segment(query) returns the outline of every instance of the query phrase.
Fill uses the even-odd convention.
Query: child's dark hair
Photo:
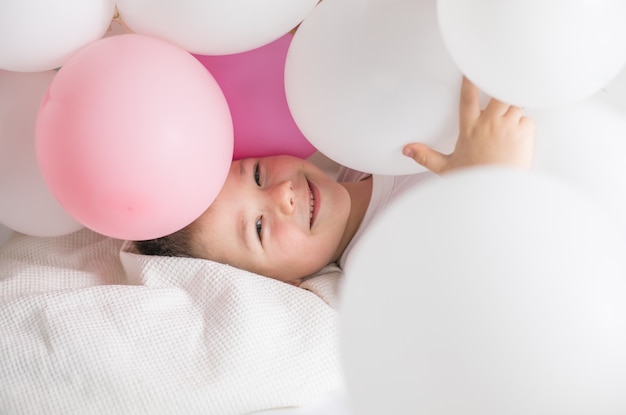
[[[145,255],[177,257],[192,257],[191,243],[190,242],[192,224],[180,230],[169,235],[149,240],[133,241],[133,243],[138,253]]]

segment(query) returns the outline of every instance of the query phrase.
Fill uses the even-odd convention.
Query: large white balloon
[[[15,233],[13,230],[6,227],[4,225],[0,224],[0,249]]]
[[[117,8],[124,23],[135,33],[150,35],[167,40],[193,53],[204,55],[218,55],[238,53],[254,49],[276,40],[292,29],[306,17],[317,4],[318,0],[162,0],[157,3],[144,0],[117,0]]]
[[[626,300],[626,244],[597,205],[563,182],[546,176],[528,175],[511,170],[484,167],[453,174],[409,192],[389,206],[355,246],[347,262],[340,309],[342,355],[350,404],[355,414],[503,415],[526,414],[614,415],[626,413]]]
[[[605,92],[601,92],[593,97],[575,105],[548,110],[535,110],[527,111],[527,115],[534,120],[536,127],[534,170],[558,177],[577,187],[604,207],[609,215],[613,217],[626,239],[626,164],[623,159],[626,154],[626,112],[610,103]]]
[[[289,106],[295,121],[310,142],[330,158],[353,169],[380,174],[406,174],[424,171],[422,167],[401,154],[402,147],[407,143],[421,141],[442,152],[450,152],[454,147],[458,131],[458,99],[462,76],[448,54],[438,29],[435,0],[333,0],[322,2],[300,26],[290,46],[285,67],[285,87]]]
[[[91,42],[99,39],[105,34],[113,16],[115,8],[115,0],[4,0],[0,5],[0,68],[12,71],[29,72],[44,71],[60,67],[76,51]]]
[[[35,236],[60,236],[80,229],[83,227],[65,211],[56,200],[48,188],[39,169],[35,149],[35,126],[40,103],[56,72],[50,71],[32,73],[0,71],[0,145],[0,223],[19,232]]]
[[[609,82],[624,66],[626,58],[626,3],[622,0],[574,0],[565,2],[561,0],[516,0],[504,2],[500,0],[438,0],[438,13],[442,35],[452,57],[464,74],[488,94],[506,102],[520,106],[539,108],[553,107],[576,102],[592,95]]]
[[[606,85],[599,94],[601,96],[608,101],[620,108],[622,112],[626,114],[626,66],[621,72]]]

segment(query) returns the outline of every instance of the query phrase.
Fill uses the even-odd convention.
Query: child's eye
[[[256,229],[259,240],[261,240],[262,226],[262,217],[259,217],[256,221]]]
[[[259,167],[259,163],[256,163],[254,167],[254,179],[257,185],[260,186],[260,176]]]

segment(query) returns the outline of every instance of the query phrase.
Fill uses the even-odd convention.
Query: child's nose
[[[294,211],[295,207],[295,196],[293,187],[293,183],[289,180],[286,180],[275,185],[274,190],[271,195],[275,203],[277,203],[280,210],[283,214],[289,215]]]

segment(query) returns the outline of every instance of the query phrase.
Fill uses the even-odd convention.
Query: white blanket
[[[126,251],[130,246],[84,229],[72,234],[55,238],[36,238],[18,234],[0,249],[0,414],[240,414],[272,408],[304,405],[343,387],[339,357],[337,312],[331,306],[337,286],[337,275],[315,278],[307,282],[309,289],[319,289],[318,294],[212,262],[199,259],[147,257]]]

